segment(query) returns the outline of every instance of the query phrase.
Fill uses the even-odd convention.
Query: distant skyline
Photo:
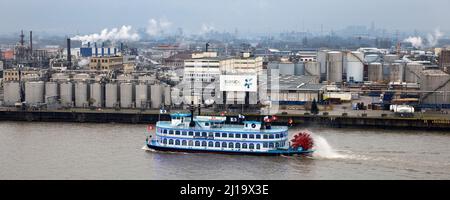
[[[53,34],[62,34],[69,35],[98,33],[104,29],[120,28],[124,25],[131,26],[135,30],[144,30],[150,35],[156,35],[176,31],[181,27],[186,34],[198,34],[212,30],[233,32],[236,28],[241,34],[252,33],[277,33],[285,31],[305,31],[320,32],[322,24],[324,31],[337,30],[353,25],[363,25],[370,28],[372,21],[377,28],[392,30],[409,31],[432,31],[438,28],[447,33],[450,29],[449,17],[450,0],[435,0],[425,2],[421,0],[382,0],[372,1],[350,0],[316,0],[312,1],[288,0],[130,0],[126,1],[120,0],[70,0],[0,0],[1,34],[18,32],[22,29]]]

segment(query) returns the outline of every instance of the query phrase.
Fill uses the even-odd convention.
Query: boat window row
[[[228,142],[215,142],[211,141],[207,142],[208,141],[183,140],[171,139],[163,138],[165,139],[160,139],[160,143],[168,145],[184,146],[197,147],[210,147],[221,148],[252,149],[256,149],[258,150],[262,148],[260,147],[267,148],[277,148],[285,146],[286,142],[274,142],[254,143],[250,143]]]
[[[227,133],[207,132],[187,131],[172,130],[164,129],[160,129],[160,133],[163,134],[171,135],[184,136],[207,137],[213,137],[217,138],[219,137],[223,138],[252,139],[277,139],[287,137],[287,132],[274,134],[255,134],[235,133]]]

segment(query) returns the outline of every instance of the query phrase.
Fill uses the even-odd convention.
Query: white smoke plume
[[[412,44],[413,47],[417,48],[421,48],[423,46],[423,42],[421,37],[408,37],[408,38],[404,40],[404,42],[408,42]]]
[[[408,42],[412,44],[412,46],[416,48],[427,47],[436,47],[434,46],[438,45],[439,39],[441,39],[444,34],[441,32],[439,28],[437,29],[435,29],[434,33],[430,33],[427,35],[426,42],[426,46],[424,43],[425,40],[421,37],[408,37],[408,38],[404,40],[404,42]]]
[[[154,19],[150,19],[147,26],[146,31],[147,34],[154,37],[157,36],[163,35],[172,25],[172,23],[166,19],[162,19],[158,20]]]
[[[106,29],[103,29],[100,34],[95,33],[97,34],[84,35],[82,36],[78,35],[70,39],[80,41],[84,44],[88,43],[89,42],[94,42],[113,41],[111,42],[120,41],[136,41],[140,39],[140,38],[136,31],[134,30],[133,30],[132,26],[123,26],[119,29],[120,28],[114,28],[110,30]]]
[[[440,30],[441,29],[436,29],[434,33],[435,34],[428,34],[427,38],[429,46],[432,47],[436,46],[437,44],[438,46],[439,39],[442,38],[443,34]]]

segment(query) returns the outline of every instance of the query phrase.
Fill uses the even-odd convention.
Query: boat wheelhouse
[[[290,147],[288,136],[288,127],[280,126],[265,126],[262,122],[256,121],[244,121],[242,125],[237,125],[225,124],[227,117],[201,116],[194,117],[190,114],[182,114],[178,113],[171,115],[171,121],[157,121],[155,137],[147,142],[148,147],[156,150],[169,151],[196,152],[222,153],[233,154],[273,155],[289,155],[310,153],[311,151],[300,148],[294,148]]]

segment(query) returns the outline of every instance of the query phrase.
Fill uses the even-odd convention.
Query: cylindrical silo
[[[296,76],[300,76],[305,75],[305,63],[303,62],[299,62],[295,64],[295,74]]]
[[[295,64],[293,63],[288,62],[284,63],[282,62],[278,64],[279,68],[280,75],[294,75],[295,73]]]
[[[90,100],[91,106],[93,106],[99,108],[103,106],[104,98],[104,89],[103,84],[99,83],[100,82],[95,82],[90,85]]]
[[[4,105],[7,106],[14,106],[15,104],[16,103],[21,101],[20,86],[19,82],[5,82],[3,83],[4,87]]]
[[[58,84],[55,82],[46,82],[45,85],[45,103],[55,102],[58,98]]]
[[[149,89],[147,84],[142,83],[138,85],[137,84],[135,89],[136,91],[136,99],[135,104],[136,102],[136,108],[147,108],[148,106],[148,91]]]
[[[363,82],[364,70],[364,63],[363,65],[364,59],[364,54],[360,52],[356,51],[354,52],[350,52],[346,53],[346,65],[347,71],[346,69],[347,75],[347,82]]]
[[[44,103],[44,97],[45,83],[42,81],[38,81],[40,82],[26,82],[25,85],[25,102],[27,102],[27,104],[35,104]]]
[[[320,73],[322,74],[326,74],[327,72],[327,68],[328,62],[327,64],[328,53],[330,51],[326,50],[322,50],[317,53],[317,62],[319,63],[320,67]]]
[[[133,84],[131,83],[121,83],[120,86],[120,107],[123,108],[133,108]]]
[[[279,69],[279,63],[277,62],[269,62],[268,65],[267,69],[270,70],[275,69]]]
[[[405,82],[410,83],[418,83],[419,81],[421,72],[423,71],[424,67],[422,64],[418,63],[407,63],[406,67],[404,71],[405,71]]]
[[[170,85],[165,85],[164,88],[164,105],[169,106],[170,106],[172,101],[171,100],[171,89]]]
[[[117,83],[107,83],[105,87],[105,107],[110,108],[115,108],[118,104],[118,87]]]
[[[156,85],[151,85],[151,108],[156,109],[160,108],[162,104],[162,102],[163,94],[161,85],[155,84]]]
[[[75,85],[75,107],[79,107],[82,108],[87,107],[89,106],[88,97],[88,86],[86,82],[77,82]]]
[[[383,67],[381,63],[370,63],[368,66],[368,79],[369,81],[378,82],[382,82],[383,80]]]
[[[316,62],[306,62],[305,65],[305,75],[308,76],[320,76],[320,63]]]
[[[403,82],[404,70],[404,64],[402,63],[392,63],[390,67],[390,71],[389,80],[391,82]]]
[[[327,81],[330,82],[334,82],[338,83],[342,82],[343,68],[343,59],[342,54],[341,52],[333,51],[332,52],[328,52],[327,77]]]
[[[392,63],[384,63],[382,67],[383,80],[386,81],[390,81],[390,75],[391,67]]]
[[[440,70],[425,70],[421,72],[420,85],[421,91],[428,91],[428,93],[422,93],[422,104],[450,104],[450,75]]]
[[[63,106],[67,106],[72,107],[73,105],[73,84],[70,82],[64,82],[60,84],[60,95],[61,103]]]

